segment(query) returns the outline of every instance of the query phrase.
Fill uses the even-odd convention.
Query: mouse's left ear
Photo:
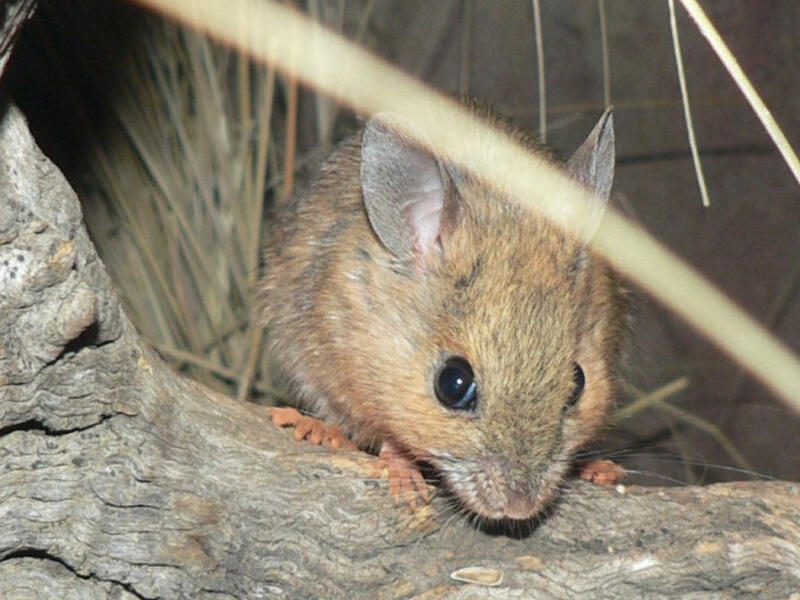
[[[608,200],[613,181],[615,157],[615,143],[612,108],[608,108],[603,114],[587,138],[567,162],[567,170],[573,178],[590,189],[602,205],[597,208],[604,208]]]
[[[370,119],[364,129],[361,153],[361,185],[364,202],[369,221],[375,233],[385,247],[398,258],[425,264],[435,250],[440,247],[443,224],[448,222],[448,213],[452,207],[448,200],[450,180],[439,161],[429,153],[414,144],[392,127],[395,118],[389,115],[379,114]]]

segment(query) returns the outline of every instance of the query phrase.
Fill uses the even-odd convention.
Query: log
[[[375,458],[359,452],[335,452],[294,441],[289,433],[272,427],[263,407],[235,402],[173,373],[134,331],[83,226],[79,202],[64,178],[35,145],[21,112],[6,99],[0,108],[0,598],[426,598],[726,598],[730,597],[795,598],[800,587],[800,484],[789,482],[749,482],[678,488],[602,487],[572,481],[549,515],[527,527],[477,527],[441,497],[416,512],[393,503],[383,482],[368,477]],[[466,583],[450,576],[468,567],[483,567],[494,585],[467,572]]]

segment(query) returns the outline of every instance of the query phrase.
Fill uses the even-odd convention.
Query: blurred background
[[[262,211],[307,176],[307,166],[358,125],[355,115],[288,77],[122,2],[41,0],[37,15],[26,27],[7,74],[6,87],[27,116],[39,145],[67,176],[81,198],[88,228],[137,328],[176,369],[228,394],[271,403],[275,396],[259,370],[262,341],[250,321],[262,239],[269,233]],[[614,105],[618,159],[612,202],[708,277],[794,349],[800,350],[800,187],[715,55],[679,5],[675,10],[697,141],[711,205],[703,208],[688,144],[666,1],[616,0],[540,0],[547,142],[567,157],[587,134],[609,100]],[[633,330],[618,413],[596,448],[630,468],[636,482],[658,484],[702,483],[751,477],[800,479],[800,418],[671,314],[634,288]],[[542,117],[533,5],[529,0],[298,0],[293,5],[439,89],[480,98],[536,130]],[[764,3],[703,0],[702,4],[794,146],[800,149],[800,2],[790,0]]]

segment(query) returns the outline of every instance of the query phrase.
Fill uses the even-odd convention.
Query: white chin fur
[[[543,469],[525,468],[509,464],[508,460],[492,458],[461,459],[450,456],[439,456],[432,462],[440,471],[449,489],[467,510],[483,518],[497,520],[528,520],[541,513],[555,496],[564,478],[567,467],[566,460],[554,463]]]

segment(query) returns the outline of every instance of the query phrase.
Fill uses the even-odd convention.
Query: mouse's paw
[[[382,477],[384,470],[388,475],[390,493],[395,501],[404,500],[412,510],[418,509],[420,499],[426,504],[430,501],[430,492],[427,484],[418,466],[404,453],[388,442],[384,441],[371,475],[375,479]]]
[[[580,465],[578,476],[582,479],[598,485],[608,486],[618,484],[626,475],[626,471],[621,465],[609,460],[592,460]]]
[[[299,441],[304,439],[316,445],[324,445],[335,449],[356,450],[357,448],[337,426],[329,425],[318,419],[300,413],[297,409],[289,407],[273,407],[269,409],[269,414],[274,424],[279,427],[294,427],[294,438]]]

